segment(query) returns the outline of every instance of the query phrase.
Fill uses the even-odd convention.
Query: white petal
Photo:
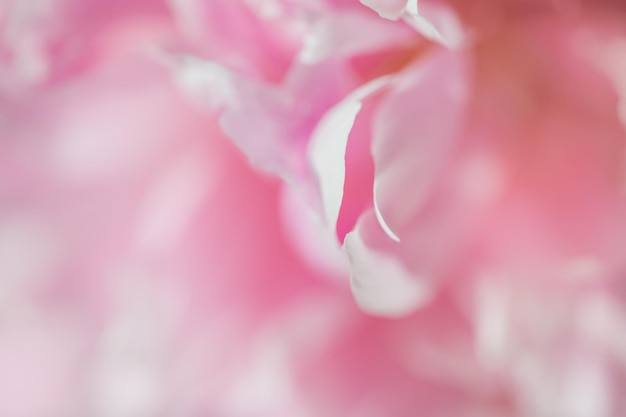
[[[413,13],[407,11],[403,16],[403,20],[423,36],[448,48],[453,49],[460,47],[465,39],[465,34],[462,28],[460,21],[453,11],[448,8],[437,5],[425,4],[420,9],[419,15],[417,12]]]
[[[381,17],[392,20],[395,20],[401,17],[406,11],[417,13],[417,0],[360,0],[361,3],[377,12]]]
[[[389,238],[396,242],[400,242],[400,238],[396,235],[386,222],[378,206],[378,200],[376,196],[376,187],[374,190],[374,209],[376,218],[380,225],[383,230]]]
[[[460,21],[452,9],[448,6],[433,2],[421,2],[418,9],[418,0],[361,0],[361,3],[372,9],[385,19],[394,20],[402,19],[423,36],[431,40],[449,48],[457,48],[461,45],[465,37]]]
[[[327,112],[320,121],[313,134],[309,147],[310,163],[318,179],[325,218],[332,231],[335,229],[343,197],[343,190],[345,179],[345,155],[349,136],[357,116],[362,106],[363,100],[391,82],[391,77],[382,77],[376,79],[356,90],[345,99]]]
[[[355,54],[374,51],[413,42],[414,33],[403,26],[362,13],[335,13],[317,22],[312,31],[305,37],[304,46],[299,55],[300,61],[306,64],[315,64],[331,57],[342,56],[347,56]]]
[[[407,13],[417,15],[418,13],[418,0],[407,0],[406,7],[405,5],[405,10]]]
[[[411,274],[393,254],[379,251],[368,246],[364,231],[378,226],[374,214],[370,210],[359,222],[355,231],[350,233],[346,236],[344,245],[348,255],[352,269],[351,276],[351,286],[356,302],[362,310],[370,314],[387,317],[400,317],[410,314],[431,299],[432,291],[423,277],[417,277]],[[383,234],[381,229],[378,234],[379,236]]]

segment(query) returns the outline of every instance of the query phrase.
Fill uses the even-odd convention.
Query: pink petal
[[[414,214],[419,211],[431,189],[434,180],[440,173],[456,142],[463,123],[467,99],[468,67],[467,58],[460,53],[438,52],[406,71],[393,87],[387,98],[380,104],[380,108],[373,122],[372,152],[375,165],[374,199],[381,223],[392,239],[402,238],[403,229]]]

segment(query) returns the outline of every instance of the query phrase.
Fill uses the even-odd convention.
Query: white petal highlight
[[[396,242],[400,242],[400,238],[394,233],[386,222],[378,206],[376,195],[376,189],[374,189],[374,209],[376,218],[380,225],[383,230],[389,238]]]
[[[226,67],[214,62],[204,60],[189,56],[184,56],[174,63],[175,69],[175,80],[183,91],[185,93],[194,100],[213,109],[218,109],[228,106],[234,106],[238,101],[238,96],[237,85],[243,81],[236,74]],[[166,57],[166,59],[172,60],[172,57]]]
[[[432,298],[432,291],[424,279],[413,275],[405,268],[399,260],[392,255],[379,251],[368,246],[364,231],[378,226],[371,210],[361,220],[357,226],[356,230],[348,234],[345,239],[345,246],[352,269],[351,278],[351,287],[356,302],[363,311],[373,315],[396,318],[410,314],[422,306]],[[378,232],[382,235],[382,231]]]
[[[423,36],[450,49],[455,49],[461,47],[465,40],[465,34],[460,21],[456,15],[450,8],[437,4],[423,3],[418,14],[416,8],[414,13],[407,11],[403,16],[403,20],[410,26]]]
[[[453,10],[448,6],[435,2],[420,2],[418,10],[418,0],[361,0],[361,3],[372,9],[385,19],[394,20],[402,19],[411,27],[423,36],[428,39],[451,49],[459,48],[465,40],[465,34],[460,21]]]
[[[311,165],[318,179],[325,218],[332,231],[335,229],[343,197],[343,191],[345,180],[345,155],[349,136],[358,114],[362,107],[362,101],[391,82],[391,77],[380,77],[356,90],[345,99],[326,113],[319,123],[313,134],[309,147],[309,156]]]
[[[349,56],[355,54],[376,51],[386,48],[414,42],[414,33],[406,27],[362,13],[338,13],[327,17],[317,22],[312,31],[304,40],[304,46],[299,55],[299,60],[303,63],[311,65],[332,57],[343,56]]]
[[[417,0],[360,0],[361,3],[377,12],[381,17],[392,20],[395,20],[399,18],[407,11],[417,13]]]

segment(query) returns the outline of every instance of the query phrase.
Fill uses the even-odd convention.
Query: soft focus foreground
[[[610,417],[626,415],[626,13],[624,2],[603,0],[277,0],[0,0],[0,417],[446,417]]]

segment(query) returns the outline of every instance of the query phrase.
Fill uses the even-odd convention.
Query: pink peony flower
[[[626,245],[624,206],[624,8],[616,1],[547,1],[223,0],[115,1],[93,0],[9,1],[0,4],[0,403],[0,415],[21,417],[294,416],[449,416],[606,417],[624,415],[623,265]],[[223,136],[228,136],[255,166],[283,180],[283,184],[250,167]]]
[[[392,318],[418,314],[441,299],[451,299],[468,322],[478,369],[493,377],[504,377],[516,412],[525,415],[619,415],[622,409],[623,343],[618,337],[624,312],[621,291],[625,257],[623,75],[622,53],[624,9],[618,1],[526,2],[508,1],[428,2],[364,1],[379,17],[354,4],[331,4],[312,15],[312,23],[282,80],[246,76],[215,64],[204,73],[206,79],[229,84],[229,95],[222,96],[222,128],[255,164],[285,179],[325,222],[328,231],[337,237],[350,263],[352,289],[358,305],[367,312]]]

